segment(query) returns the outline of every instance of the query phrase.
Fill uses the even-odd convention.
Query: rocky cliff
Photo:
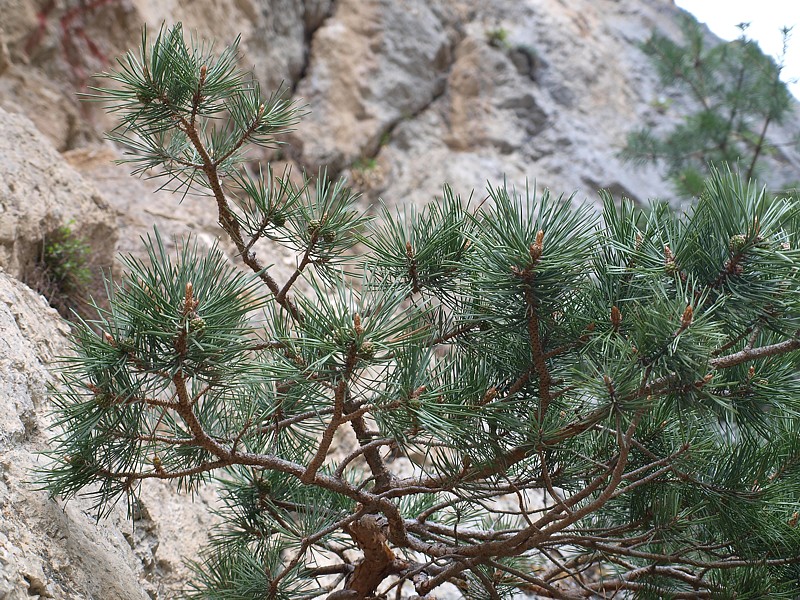
[[[671,189],[655,169],[636,171],[615,158],[629,129],[637,123],[669,125],[689,108],[680,98],[664,113],[655,72],[637,46],[655,28],[677,38],[679,9],[669,0],[217,0],[0,0],[0,497],[0,598],[174,598],[187,575],[182,556],[194,557],[213,521],[213,492],[191,500],[154,485],[146,488],[130,522],[120,510],[97,523],[80,500],[65,505],[48,499],[31,484],[48,439],[47,388],[55,356],[65,353],[67,328],[44,302],[18,281],[34,261],[42,239],[66,222],[91,244],[98,267],[112,268],[115,251],[139,252],[138,237],[156,225],[168,236],[190,230],[209,241],[218,234],[214,209],[201,199],[154,195],[153,183],[128,178],[125,168],[111,164],[120,153],[101,136],[114,123],[95,104],[78,102],[76,93],[89,91],[89,74],[112,67],[114,57],[138,44],[143,23],[152,28],[179,20],[201,37],[227,43],[241,33],[242,60],[268,89],[282,84],[308,105],[310,113],[275,158],[314,171],[323,165],[347,178],[364,193],[365,204],[380,198],[392,205],[427,202],[449,181],[462,195],[481,194],[487,180],[535,185],[592,199],[600,187],[642,201],[650,197],[670,197]],[[777,182],[800,180],[800,155],[782,145],[770,164]],[[799,132],[797,120],[772,133],[778,143]],[[288,270],[293,258],[278,253],[270,262]]]

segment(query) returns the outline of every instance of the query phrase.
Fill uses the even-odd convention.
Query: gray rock
[[[340,0],[333,15],[316,31],[310,47],[311,59],[307,71],[297,87],[297,95],[309,104],[311,111],[291,137],[293,155],[313,171],[324,165],[336,172],[362,157],[374,155],[380,146],[382,137],[401,120],[412,119],[442,93],[446,74],[452,60],[452,34],[436,7],[440,4],[414,0],[393,1],[389,0]]]
[[[90,503],[79,499],[64,505],[48,498],[47,493],[36,489],[36,469],[44,466],[45,460],[39,453],[46,449],[48,422],[47,384],[53,381],[48,371],[56,356],[64,354],[67,350],[65,335],[68,329],[64,322],[40,297],[0,268],[0,566],[0,599],[16,600],[33,597],[65,599],[69,598],[143,600],[147,598],[139,582],[138,561],[121,533],[131,526],[126,523],[124,513],[117,508],[109,518],[96,521],[89,511]]]

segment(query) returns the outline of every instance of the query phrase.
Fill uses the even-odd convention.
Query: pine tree
[[[604,194],[602,215],[565,197],[492,186],[488,200],[475,206],[445,187],[441,199],[419,210],[382,208],[378,219],[367,219],[344,183],[309,177],[300,185],[268,168],[256,173],[243,162],[248,145],[270,146],[298,120],[301,111],[280,93],[264,98],[257,84],[238,69],[236,44],[215,57],[209,46],[189,46],[177,25],[122,59],[109,87],[95,91],[122,119],[112,138],[127,147],[136,172],[159,173],[179,191],[206,194],[247,272],[230,265],[219,250],[204,251],[190,238],[172,255],[156,231],[146,242],[149,260],[126,257],[123,279],[109,283],[109,307],[75,329],[75,356],[67,360],[56,397],[58,432],[44,483],[55,497],[89,494],[101,515],[124,497],[131,503],[144,479],[167,479],[185,491],[217,479],[224,504],[223,523],[196,564],[190,597],[217,599],[430,598],[443,584],[453,584],[468,599],[509,598],[522,592],[560,599],[610,597],[622,592],[637,598],[795,598],[800,587],[800,380],[800,208],[795,200],[774,199],[728,172],[713,172],[696,207],[678,216],[661,204],[645,212]],[[274,279],[261,240],[277,242],[297,252],[297,269],[285,282]]]
[[[770,126],[782,123],[791,113],[792,97],[781,77],[782,65],[763,53],[756,42],[746,37],[747,23],[739,24],[742,34],[738,40],[709,46],[705,33],[698,22],[689,15],[683,19],[684,44],[679,44],[655,31],[641,49],[651,58],[663,87],[688,95],[695,108],[681,123],[665,133],[658,133],[651,127],[643,127],[629,134],[626,146],[620,155],[625,159],[639,165],[654,163],[662,164],[679,194],[691,197],[701,194],[712,165],[732,164],[737,166],[748,180],[758,175],[761,159],[774,149],[768,142],[767,133]],[[783,55],[785,56],[790,30],[783,28]]]

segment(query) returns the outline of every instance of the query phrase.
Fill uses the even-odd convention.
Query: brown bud
[[[417,398],[421,395],[427,391],[427,387],[423,385],[414,390],[411,395],[411,398]]]
[[[743,267],[738,260],[727,260],[724,266],[725,270],[728,274],[737,276],[741,275],[744,271]]]
[[[695,382],[695,386],[698,390],[702,388],[713,379],[713,374],[708,374],[703,377],[703,379],[697,382]]]
[[[750,366],[748,372],[748,379],[752,379],[753,378],[755,373],[755,369],[754,366]]]
[[[543,250],[543,240],[544,234],[543,230],[539,230],[536,235],[535,242],[529,246],[529,251],[532,263],[534,264],[538,262],[541,257]]]
[[[357,313],[353,316],[354,328],[357,335],[360,335],[364,333],[364,330],[361,323],[361,319],[360,315]]]
[[[794,512],[790,518],[787,523],[790,527],[794,528],[797,524],[800,519],[800,513],[796,512]]]
[[[664,259],[665,271],[669,274],[673,274],[678,271],[678,267],[675,261],[675,257],[670,248],[669,245],[664,245]]]
[[[622,316],[621,313],[616,305],[613,305],[611,311],[611,321],[614,331],[618,330],[622,320]]]
[[[184,314],[189,314],[194,309],[195,305],[193,297],[193,284],[190,282],[186,282],[185,293]]]
[[[207,65],[202,65],[200,69],[200,86],[202,86],[205,82],[205,81],[207,74]]]
[[[498,394],[497,388],[493,386],[488,389],[483,398],[481,402],[481,406],[482,405],[488,404],[496,398]]]
[[[412,246],[410,242],[406,242],[406,254],[409,259],[413,258],[413,250]]]
[[[681,320],[681,330],[684,330],[690,326],[692,322],[693,318],[693,310],[691,305],[687,305],[687,306],[683,313]]]

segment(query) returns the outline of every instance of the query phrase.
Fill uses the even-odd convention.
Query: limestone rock
[[[78,105],[75,92],[86,91],[90,73],[110,68],[114,57],[137,44],[142,23],[152,29],[181,20],[189,30],[222,46],[241,34],[242,65],[251,68],[268,91],[283,83],[311,112],[291,137],[285,155],[312,172],[325,164],[333,174],[343,172],[367,192],[368,203],[382,196],[389,204],[426,203],[445,181],[457,184],[460,192],[481,194],[487,179],[525,186],[527,181],[593,199],[599,187],[643,201],[652,197],[673,198],[673,189],[656,168],[637,170],[616,158],[628,132],[638,123],[669,127],[692,108],[688,98],[678,98],[666,111],[657,104],[661,91],[651,62],[637,46],[654,28],[677,40],[681,10],[670,0],[577,0],[568,4],[542,0],[431,0],[268,0],[198,0],[191,2],[141,0],[89,3],[60,0],[41,6],[28,0],[4,1],[0,46],[9,50],[0,53],[0,106],[28,115],[61,151],[93,144],[114,122],[95,104]],[[799,133],[798,119],[787,119],[783,127],[771,127],[770,136],[779,146],[767,169],[777,184],[798,180],[800,155],[786,142]]]
[[[291,138],[299,152],[303,162],[314,170],[325,165],[336,171],[361,157],[375,154],[385,134],[401,120],[413,118],[443,92],[446,73],[452,60],[451,47],[456,33],[447,25],[441,3],[410,0],[399,2],[388,0],[342,0],[337,3],[335,12],[315,34],[310,50],[311,58],[307,73],[298,86],[297,94],[310,105],[311,112]]]

